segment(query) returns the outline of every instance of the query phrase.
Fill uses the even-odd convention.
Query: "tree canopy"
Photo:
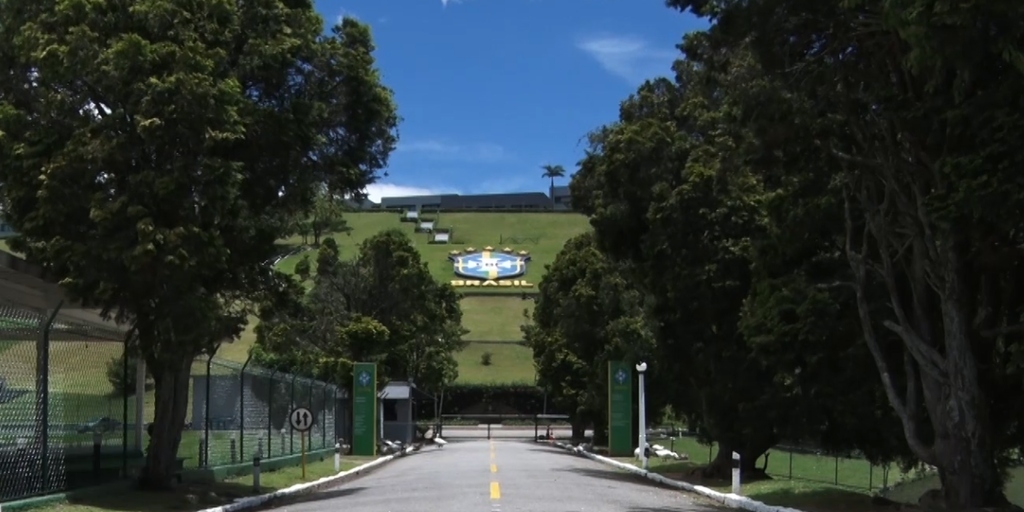
[[[643,297],[616,265],[597,250],[592,234],[588,233],[569,239],[550,266],[540,284],[537,304],[532,314],[532,321],[523,328],[525,341],[532,350],[538,375],[538,384],[548,392],[553,404],[570,413],[575,438],[581,437],[588,423],[595,423],[598,441],[606,437],[607,399],[607,362],[612,360],[639,359],[650,355],[653,348],[653,331],[644,312]]]
[[[302,372],[334,382],[350,382],[352,362],[376,362],[379,366],[378,375],[381,380],[411,380],[422,388],[438,391],[453,382],[458,376],[454,353],[463,348],[460,304],[452,286],[435,281],[408,236],[399,230],[387,230],[365,239],[354,258],[342,261],[336,243],[328,237],[320,247],[312,289],[307,293],[297,282],[290,285],[284,300],[265,308],[257,332],[257,361],[267,366]]]
[[[324,23],[309,1],[233,2],[206,0],[185,4],[163,0],[100,2],[2,0],[0,8],[0,88],[0,175],[6,219],[19,234],[10,245],[55,274],[69,291],[132,328],[130,349],[145,358],[156,382],[156,414],[143,483],[160,487],[170,482],[186,410],[190,365],[196,356],[239,334],[254,296],[280,286],[277,275],[266,265],[293,214],[310,209],[316,190],[323,185],[337,194],[356,193],[372,182],[395,145],[397,117],[390,91],[382,85],[372,55],[374,49],[368,27],[348,18],[324,35]]]
[[[573,205],[590,215],[599,249],[634,274],[653,303],[649,310],[658,326],[655,368],[666,365],[679,377],[669,399],[712,439],[754,458],[779,439],[811,439],[833,451],[859,449],[874,459],[918,461],[938,468],[946,504],[958,510],[1007,505],[1001,491],[1008,451],[1021,446],[1020,322],[1024,305],[1019,294],[1021,157],[1012,145],[1024,132],[1021,98],[1024,66],[1019,46],[1023,5],[1007,2],[937,6],[932,2],[824,2],[807,0],[703,1],[671,0],[666,4],[710,19],[711,27],[685,36],[673,80],[650,80],[621,105],[619,120],[590,134],[590,147],[570,185]]]

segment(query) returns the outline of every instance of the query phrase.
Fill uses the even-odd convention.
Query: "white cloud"
[[[415,153],[437,159],[470,162],[495,162],[505,159],[508,155],[504,148],[498,144],[485,143],[462,145],[439,140],[430,139],[410,142],[400,142],[396,151],[406,153]]]
[[[369,199],[379,203],[382,197],[397,197],[423,195],[429,195],[453,193],[458,193],[457,191],[445,188],[430,188],[383,183],[368,185],[366,192]]]
[[[647,79],[657,76],[668,76],[671,72],[671,65],[678,56],[678,51],[652,47],[643,39],[632,36],[621,36],[604,35],[584,38],[577,42],[576,47],[590,55],[607,71],[634,84],[638,84]]]
[[[455,4],[462,3],[462,0],[441,0],[442,7],[446,7],[450,4]]]
[[[336,24],[341,24],[346,17],[351,18],[355,20],[360,20],[359,16],[353,12],[343,8],[341,8],[339,13],[336,19]]]

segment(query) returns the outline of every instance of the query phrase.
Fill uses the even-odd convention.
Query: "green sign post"
[[[632,379],[633,373],[629,364],[621,361],[608,361],[608,416],[609,448],[610,456],[631,456],[633,451],[632,418],[632,408],[633,392]]]
[[[353,369],[353,411],[352,454],[358,456],[375,456],[377,447],[377,380],[375,363],[355,363]]]

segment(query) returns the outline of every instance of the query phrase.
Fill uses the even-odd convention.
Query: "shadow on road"
[[[272,500],[259,510],[274,509],[288,505],[294,505],[302,503],[309,503],[340,498],[352,495],[367,489],[364,487],[345,487],[330,488],[319,491],[313,491],[292,496]]]
[[[659,507],[632,507],[624,512],[686,512],[693,509],[691,508],[685,508],[681,506],[679,508]]]
[[[657,488],[665,488],[657,483],[634,474],[628,473],[624,471],[595,468],[576,467],[572,468],[558,469],[558,471],[569,472],[575,473],[582,476],[618,481],[618,482],[627,481],[634,482],[640,485]]]

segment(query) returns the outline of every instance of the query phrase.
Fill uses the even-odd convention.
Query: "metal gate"
[[[567,438],[571,432],[567,422],[570,416],[551,414],[474,414],[467,415],[450,414],[441,416],[438,432],[443,439],[450,441],[463,441],[497,439],[520,440],[545,440],[552,436]]]

